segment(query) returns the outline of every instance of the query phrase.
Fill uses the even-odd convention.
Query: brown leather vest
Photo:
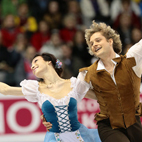
[[[98,100],[98,102],[100,106],[100,113],[95,114],[95,120],[98,121],[109,118],[111,125],[112,129],[121,128],[127,128],[135,123],[136,121],[135,115],[140,115],[142,114],[140,100],[140,86],[141,78],[137,77],[132,68],[132,67],[136,65],[135,60],[134,58],[126,58],[126,56],[120,56],[120,57],[113,59],[113,60],[117,62],[114,75],[115,76],[116,84],[115,84],[110,75],[106,70],[95,70],[97,69],[98,61],[97,61],[89,67],[80,69],[79,72],[87,70],[87,73],[85,77],[85,81],[89,83],[91,81],[93,88]]]

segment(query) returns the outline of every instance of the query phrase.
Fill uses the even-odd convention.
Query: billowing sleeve
[[[84,79],[87,73],[87,71],[82,71],[81,73],[80,71],[77,77],[79,79],[83,81],[84,81]],[[90,89],[93,89],[93,87],[90,81]]]
[[[90,87],[90,83],[89,85],[86,81],[84,81],[82,72],[81,71],[76,79],[75,78],[74,84],[74,88],[75,92],[74,93],[75,97],[78,102],[82,100],[88,91]]]
[[[34,80],[24,80],[22,81],[21,81],[20,85],[22,88],[22,92],[27,100],[30,102],[38,102],[38,96],[37,98],[38,90],[38,81]]]
[[[126,53],[127,58],[132,57],[134,57],[136,62],[136,66],[133,67],[134,72],[135,72],[138,77],[141,77],[142,73],[142,40],[139,41],[139,42],[134,45],[128,50],[127,55]]]

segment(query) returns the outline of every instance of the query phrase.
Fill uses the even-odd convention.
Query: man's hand
[[[50,122],[46,122],[46,120],[43,115],[41,115],[42,123],[46,128],[46,129],[49,133],[49,129],[53,128],[52,127],[52,124]]]

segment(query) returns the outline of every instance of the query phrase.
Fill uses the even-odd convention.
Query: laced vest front
[[[52,129],[51,127],[50,132],[61,133],[74,131],[78,130],[81,125],[79,121],[78,122],[77,111],[77,103],[76,99],[72,98],[71,97],[68,105],[53,106],[47,99],[42,105],[42,111],[47,122],[50,122],[52,125]]]

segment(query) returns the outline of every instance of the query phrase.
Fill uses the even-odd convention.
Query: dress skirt
[[[81,125],[79,129],[80,130],[78,130],[74,132],[57,133],[51,132],[47,132],[45,136],[44,142],[101,142],[100,138],[99,137],[98,130],[96,129],[89,129],[82,124]]]

